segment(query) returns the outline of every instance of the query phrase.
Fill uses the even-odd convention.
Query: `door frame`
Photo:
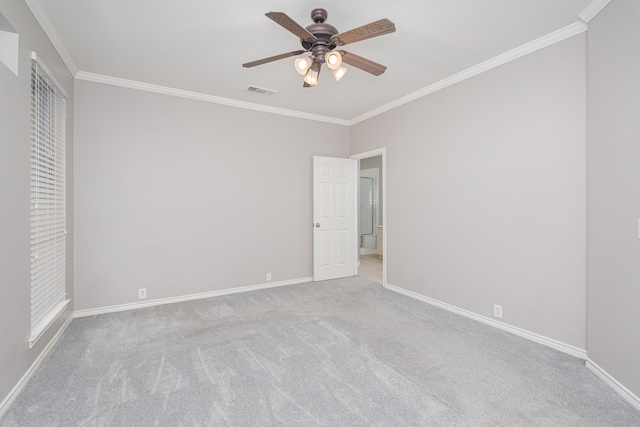
[[[381,155],[382,159],[382,198],[381,209],[383,218],[382,222],[383,230],[383,281],[382,286],[387,286],[387,260],[388,256],[387,245],[387,236],[388,232],[387,227],[387,188],[386,183],[387,179],[386,156],[386,147],[381,148],[349,156],[350,159],[357,160],[357,172],[355,180],[359,184],[360,168],[360,160]],[[355,263],[355,274],[358,275],[359,263],[359,246],[358,242],[359,234],[359,225],[356,223],[356,232],[354,238]],[[356,193],[353,201],[355,211],[357,212],[359,197],[359,185],[356,185]]]

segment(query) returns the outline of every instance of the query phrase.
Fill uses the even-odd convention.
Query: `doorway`
[[[370,168],[368,169],[360,169],[358,192],[359,204],[358,208],[359,210],[358,226],[359,232],[359,254],[376,254],[377,226],[382,225],[378,223],[379,213],[379,168]]]
[[[351,159],[358,160],[358,181],[356,202],[358,213],[357,240],[356,244],[357,274],[368,279],[383,285],[386,283],[386,209],[385,205],[386,193],[386,148],[349,156]]]

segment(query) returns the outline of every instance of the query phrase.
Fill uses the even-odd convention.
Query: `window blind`
[[[32,346],[64,309],[67,303],[65,286],[66,248],[66,95],[39,59],[33,53],[31,75],[31,277],[31,336],[29,341]]]

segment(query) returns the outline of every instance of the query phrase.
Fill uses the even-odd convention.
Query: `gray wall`
[[[146,286],[149,300],[266,282],[264,273],[271,272],[275,281],[311,276],[311,155],[345,156],[387,146],[388,188],[388,283],[491,317],[493,303],[503,304],[505,322],[585,349],[588,342],[589,357],[636,394],[640,395],[640,341],[635,338],[640,321],[637,222],[640,203],[637,193],[640,124],[640,60],[629,52],[640,52],[640,4],[634,0],[614,0],[589,24],[588,195],[588,332],[586,328],[586,146],[586,35],[580,35],[356,125],[348,128],[78,81],[76,127],[78,138],[74,164],[74,90],[72,77],[22,0],[0,0],[0,11],[20,34],[20,74],[18,78],[0,63],[0,197],[3,201],[0,229],[0,400],[8,394],[73,310],[139,301],[136,289]],[[26,348],[29,327],[29,51],[36,50],[69,94],[67,127],[69,200],[67,293],[76,301],[31,351]],[[75,234],[74,238],[74,166],[77,173]],[[74,240],[78,283],[74,291]]]
[[[73,79],[23,0],[0,0],[0,11],[19,34],[19,77],[0,63],[0,270],[0,403],[7,396],[70,314],[73,309],[71,304],[68,309],[36,344],[34,348],[28,349],[28,339],[30,335],[30,95],[30,52],[35,50],[70,96],[67,105],[68,218],[67,263],[67,296],[73,296],[73,185]]]
[[[588,332],[589,358],[633,392],[636,396],[640,396],[640,338],[640,241],[638,237],[638,220],[640,213],[640,28],[640,3],[636,0],[614,0],[589,23],[589,68],[588,187],[588,292],[589,296],[588,315]]]
[[[351,154],[387,147],[387,279],[389,283],[491,318],[494,302],[503,306],[504,322],[585,349],[586,342],[586,34],[581,34],[358,124],[351,127]]]
[[[348,157],[348,127],[257,112],[83,81],[76,81],[76,148],[76,309],[86,309],[139,301],[137,290],[145,286],[149,300],[265,283],[266,272],[272,273],[272,282],[312,276],[312,155]]]

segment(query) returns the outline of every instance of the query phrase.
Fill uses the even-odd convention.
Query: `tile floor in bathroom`
[[[383,267],[382,260],[379,259],[377,255],[374,250],[374,253],[370,253],[360,254],[360,265],[358,271],[358,275],[366,278],[375,282],[382,284],[383,282]]]

